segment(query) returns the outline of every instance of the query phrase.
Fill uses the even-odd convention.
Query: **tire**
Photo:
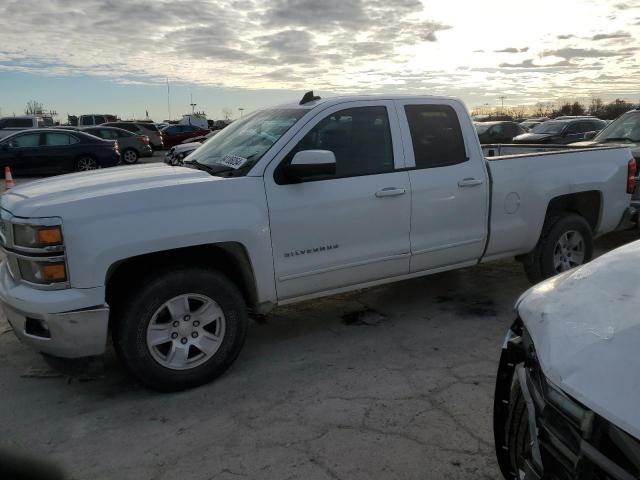
[[[74,167],[75,171],[80,172],[85,171],[96,170],[99,166],[96,160],[92,157],[88,155],[83,155],[76,160]]]
[[[593,258],[593,234],[590,226],[582,216],[567,212],[549,215],[545,221],[540,239],[534,250],[523,263],[528,278],[532,283],[536,283],[570,269],[586,263]],[[562,245],[568,247],[564,251]]]
[[[221,273],[202,268],[184,266],[144,279],[138,283],[142,286],[131,294],[114,312],[116,321],[113,330],[114,343],[117,353],[127,368],[141,383],[154,390],[166,392],[188,389],[210,382],[227,370],[237,357],[244,343],[248,326],[248,317],[245,302],[238,288]]]
[[[121,155],[122,162],[129,165],[137,163],[139,159],[139,155],[137,151],[131,148],[124,150]]]
[[[518,472],[523,469],[525,461],[530,455],[530,439],[528,413],[525,400],[522,393],[519,383],[516,381],[512,387],[510,403],[511,407],[507,423],[505,427],[507,443],[509,450],[511,469],[512,472]]]

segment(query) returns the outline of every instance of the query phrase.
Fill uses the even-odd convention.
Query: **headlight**
[[[28,248],[40,248],[50,246],[55,246],[62,245],[63,242],[61,226],[34,226],[30,225],[14,224],[14,242],[16,246]]]
[[[22,258],[18,258],[18,263],[22,279],[28,282],[39,284],[47,284],[65,282],[67,278],[66,266],[64,261],[45,262],[34,260],[30,260]]]

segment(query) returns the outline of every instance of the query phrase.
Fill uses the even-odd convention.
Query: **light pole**
[[[499,98],[501,101],[501,112],[504,113],[504,100],[507,98],[504,96],[500,96]]]
[[[244,109],[243,107],[239,107],[238,109],[240,112],[240,118],[242,118]]]

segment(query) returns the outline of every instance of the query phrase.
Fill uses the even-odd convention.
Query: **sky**
[[[113,113],[125,118],[143,118],[147,112],[157,121],[189,112],[191,100],[211,118],[220,118],[225,107],[236,117],[244,112],[298,99],[309,89],[323,96],[382,93],[447,95],[461,97],[470,108],[483,105],[514,105],[595,97],[640,101],[640,0],[378,0],[4,0],[0,24],[0,115],[22,114],[28,100],[36,100],[58,113],[64,122],[67,114]]]

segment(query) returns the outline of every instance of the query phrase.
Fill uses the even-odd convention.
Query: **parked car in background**
[[[182,141],[181,144],[192,143],[196,142],[203,143],[210,138],[211,138],[220,132],[220,130],[216,130],[214,131],[209,131],[207,134],[190,138]]]
[[[18,131],[53,126],[53,118],[49,116],[31,115],[24,115],[20,116],[0,117],[0,139],[13,134]]]
[[[238,120],[192,153],[182,168],[153,163],[18,186],[0,197],[0,217],[6,230],[37,229],[44,217],[50,218],[49,228],[60,233],[55,239],[56,277],[33,279],[45,257],[53,254],[23,237],[1,238],[8,259],[0,264],[0,300],[15,334],[34,349],[58,357],[74,358],[104,354],[109,331],[121,360],[140,381],[163,392],[194,387],[220,376],[238,357],[248,329],[248,312],[265,313],[277,306],[515,256],[523,261],[528,277],[538,281],[590,260],[594,237],[615,230],[629,214],[630,193],[635,184],[635,163],[626,147],[556,151],[486,159],[464,103],[447,97],[368,96],[321,99],[309,91],[300,102],[259,111]],[[15,271],[21,262],[31,269]]]
[[[161,131],[163,142],[166,148],[169,148],[178,144],[187,139],[194,137],[206,135],[211,131],[191,125],[182,125],[176,124],[164,128]]]
[[[589,117],[578,117],[576,118],[562,118],[547,121],[534,127],[530,132],[519,135],[513,139],[513,143],[528,144],[569,144],[583,140],[586,133],[601,130],[605,127],[605,123],[601,120]]]
[[[623,479],[640,479],[640,383],[636,380],[640,367],[640,296],[637,267],[640,262],[640,242],[635,242],[605,254],[588,264],[544,281],[524,293],[516,303],[517,317],[504,342],[497,376],[494,400],[494,430],[496,455],[504,478],[508,480]],[[569,235],[567,249],[557,251],[558,261],[575,251],[570,246],[575,245]]]
[[[86,114],[79,117],[77,126],[80,127],[93,126],[109,122],[117,121],[117,117],[115,115],[105,114]]]
[[[617,144],[625,146],[631,150],[632,154],[640,166],[640,110],[633,110],[623,114],[620,116],[598,133],[587,133],[586,138],[593,137],[588,140],[572,144],[577,147],[587,147],[608,146]],[[640,213],[640,189],[636,189],[632,198],[632,206]]]
[[[202,146],[202,142],[190,142],[188,143],[182,143],[174,146],[170,148],[165,156],[164,162],[171,165],[181,165],[184,159],[198,148]]]
[[[522,122],[519,125],[527,131],[529,131],[534,127],[544,122],[538,121],[526,120]]]
[[[513,138],[527,132],[518,123],[509,121],[498,121],[494,122],[474,123],[481,144],[502,143],[512,143]]]
[[[149,137],[152,149],[161,149],[165,148],[162,136],[154,123],[146,122],[139,122],[119,121],[117,122],[109,122],[102,125],[106,126],[120,128],[139,135],[145,135]]]
[[[103,126],[84,128],[83,132],[108,140],[114,140],[118,142],[122,162],[126,164],[134,164],[138,162],[139,158],[144,157],[149,157],[153,155],[153,151],[151,147],[149,137],[145,135],[135,134],[129,131],[119,128]]]
[[[104,140],[83,132],[47,128],[18,132],[0,141],[0,167],[8,166],[17,174],[29,173],[50,174],[65,172],[92,170],[98,168],[116,166],[120,161],[120,154],[117,141]]]

